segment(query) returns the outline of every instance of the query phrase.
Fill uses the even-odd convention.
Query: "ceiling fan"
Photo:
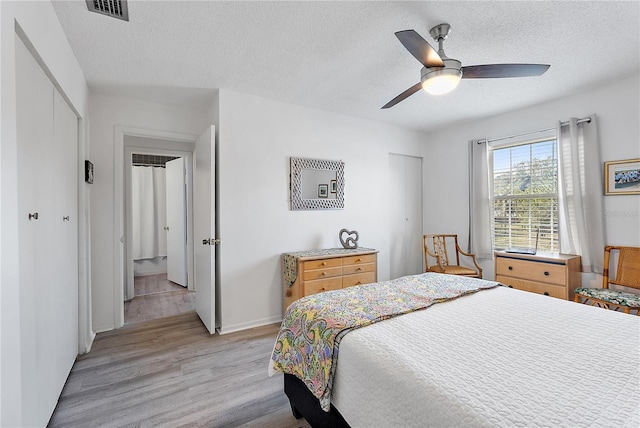
[[[421,81],[403,92],[384,105],[382,109],[390,108],[422,89],[431,94],[438,95],[447,93],[455,89],[461,79],[498,78],[537,76],[544,74],[550,66],[542,64],[494,64],[467,66],[462,67],[460,61],[446,57],[442,44],[449,34],[451,28],[449,24],[443,23],[431,28],[430,34],[434,40],[438,42],[438,52],[414,30],[407,30],[396,32],[396,36],[407,50],[424,66],[421,71]]]

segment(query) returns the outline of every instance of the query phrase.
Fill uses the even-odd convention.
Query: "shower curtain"
[[[133,241],[133,260],[150,259],[167,256],[166,233],[164,229],[166,225],[166,182],[165,169],[161,167],[132,166],[132,215],[133,225],[132,229]]]

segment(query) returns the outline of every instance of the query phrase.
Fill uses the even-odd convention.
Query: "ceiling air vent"
[[[128,13],[127,0],[86,0],[89,11],[95,12],[101,14],[126,21],[129,21]]]

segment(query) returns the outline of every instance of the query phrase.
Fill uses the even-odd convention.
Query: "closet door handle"
[[[70,221],[70,217],[68,216],[64,216],[62,220],[65,221]]]
[[[36,213],[29,213],[28,218],[29,216],[29,220],[38,220],[38,212],[34,212]]]

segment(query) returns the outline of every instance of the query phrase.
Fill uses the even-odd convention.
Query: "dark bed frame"
[[[319,400],[312,394],[304,383],[294,375],[284,374],[284,391],[289,399],[293,415],[298,419],[304,417],[309,424],[314,428],[349,428],[348,424],[332,404],[330,412],[326,412],[321,409]]]

